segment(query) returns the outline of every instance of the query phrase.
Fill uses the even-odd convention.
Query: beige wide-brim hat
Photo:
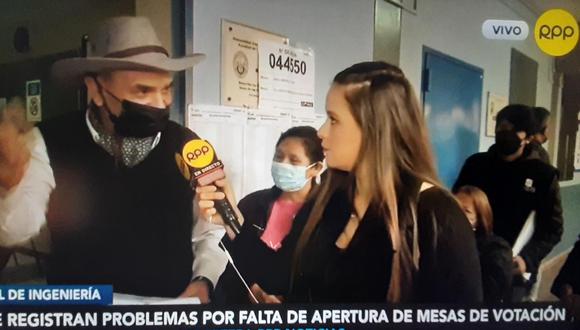
[[[159,40],[155,31],[148,18],[144,17],[116,17],[107,20],[101,24],[95,33],[89,36],[91,47],[89,56],[63,59],[54,63],[52,67],[52,76],[57,82],[67,84],[79,84],[85,75],[95,73],[120,70],[151,71],[177,72],[190,68],[205,58],[205,54],[195,54],[179,58],[171,58]]]

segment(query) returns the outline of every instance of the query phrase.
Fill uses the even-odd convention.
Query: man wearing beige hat
[[[107,20],[90,39],[93,46],[90,57],[65,59],[54,63],[53,76],[61,84],[84,83],[87,88],[90,103],[86,112],[71,112],[59,118],[41,123],[24,138],[9,126],[0,129],[0,190],[0,245],[12,245],[27,240],[46,225],[51,235],[51,248],[47,278],[48,284],[112,284],[115,292],[162,297],[196,296],[206,303],[228,260],[218,245],[224,232],[222,228],[204,221],[197,221],[194,212],[194,192],[179,171],[175,157],[187,140],[198,137],[193,132],[169,120],[169,107],[172,102],[172,73],[192,67],[205,56],[200,54],[173,59],[161,45],[148,19],[140,17],[118,17]]]

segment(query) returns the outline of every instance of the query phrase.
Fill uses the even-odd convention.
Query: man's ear
[[[103,98],[100,92],[99,93],[99,88],[96,81],[96,77],[90,76],[85,76],[84,79],[85,86],[87,87],[87,91],[88,99],[89,103],[92,100],[95,104],[95,105],[99,107],[103,106],[104,103]]]

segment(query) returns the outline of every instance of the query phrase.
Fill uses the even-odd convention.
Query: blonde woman
[[[298,243],[294,262],[291,301],[330,302],[475,302],[482,300],[481,275],[475,240],[468,221],[452,195],[441,187],[437,178],[426,127],[418,102],[410,84],[399,68],[383,62],[365,62],[356,64],[337,74],[327,95],[326,103],[328,118],[319,131],[329,170],[328,175]]]

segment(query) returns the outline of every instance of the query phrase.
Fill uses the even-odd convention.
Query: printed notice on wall
[[[292,126],[292,119],[291,114],[271,109],[261,109],[259,110],[248,110],[245,135],[246,146],[244,152],[244,164],[243,169],[244,185],[242,193],[243,196],[255,191],[272,187],[273,181],[270,172],[272,161],[275,151],[277,141],[282,133]]]
[[[495,136],[496,117],[498,112],[504,107],[508,105],[508,99],[506,96],[497,94],[496,93],[488,92],[487,116],[486,119],[486,136],[493,137]]]
[[[258,106],[258,50],[259,44],[263,41],[269,41],[279,44],[287,44],[289,40],[285,37],[244,25],[225,20],[222,20],[221,51],[221,104],[228,106],[250,108],[256,109]]]
[[[327,118],[327,115],[313,112],[300,111],[302,112],[296,112],[292,113],[292,127],[301,126],[310,126],[318,130],[323,125]]]
[[[259,109],[266,108],[292,112],[298,110],[309,110],[314,111],[314,91],[315,87],[314,74],[314,53],[312,50],[304,49],[266,41],[262,41],[259,45]]]

